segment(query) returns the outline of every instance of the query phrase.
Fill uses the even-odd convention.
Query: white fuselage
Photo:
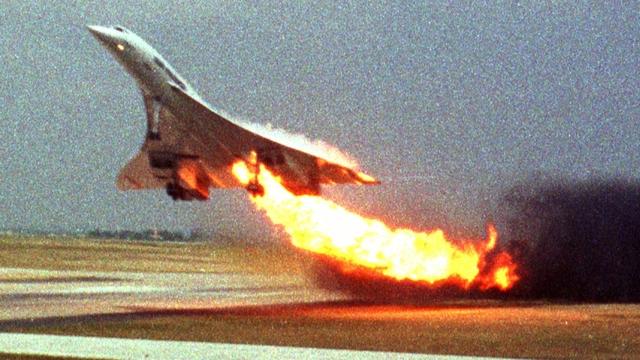
[[[134,33],[120,26],[111,27],[95,26],[88,26],[89,30],[116,59],[137,82],[145,95],[158,99],[167,104],[172,103],[173,93],[169,84],[174,84],[181,88],[187,93],[197,99],[201,99],[194,90],[153,47]]]

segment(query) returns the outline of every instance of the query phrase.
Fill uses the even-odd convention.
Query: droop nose
[[[101,42],[106,44],[110,42],[110,37],[108,33],[108,28],[102,26],[92,25],[87,25],[88,30],[89,30],[94,37]]]

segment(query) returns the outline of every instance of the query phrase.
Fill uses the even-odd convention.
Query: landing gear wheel
[[[161,140],[160,135],[159,133],[151,131],[152,132],[148,132],[147,137],[150,140]]]
[[[167,185],[166,190],[167,195],[169,195],[175,202],[180,197],[180,193],[179,188],[173,183],[171,183]]]
[[[262,185],[256,182],[251,182],[246,186],[246,190],[254,197],[258,196],[262,197],[265,193],[264,188]]]

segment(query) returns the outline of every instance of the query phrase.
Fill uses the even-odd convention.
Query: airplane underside
[[[215,187],[214,175],[209,172],[197,156],[187,155],[156,151],[148,153],[149,161],[153,174],[157,179],[165,182],[166,193],[175,201],[204,201],[210,199],[209,187]],[[248,160],[254,179],[244,187],[252,196],[264,196],[264,188],[257,180],[261,165],[281,178],[283,186],[292,193],[296,195],[320,195],[320,185],[318,177],[297,175],[292,179],[291,173],[292,170],[283,154],[262,151],[264,152],[252,152]],[[300,179],[307,179],[306,183],[302,183]]]

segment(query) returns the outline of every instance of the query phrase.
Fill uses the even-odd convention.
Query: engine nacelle
[[[178,154],[168,151],[149,151],[149,162],[150,166],[154,169],[163,170],[170,170],[175,168],[180,158]]]
[[[198,157],[179,153],[164,149],[164,150],[149,151],[149,162],[155,177],[167,180],[166,187],[167,194],[174,200],[190,201],[195,200],[203,201],[209,199],[209,189],[211,181],[204,167]]]
[[[265,148],[257,150],[257,162],[266,167],[274,174],[280,177],[283,186],[295,195],[320,195],[320,185],[317,164],[315,161],[308,163],[307,159],[297,158],[288,153],[284,153],[278,148],[272,149]],[[264,194],[264,189],[259,184],[251,185],[246,188],[254,196]]]

